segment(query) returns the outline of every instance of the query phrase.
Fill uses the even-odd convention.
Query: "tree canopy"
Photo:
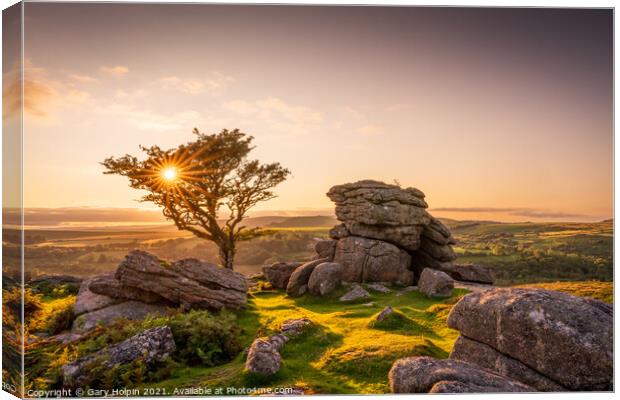
[[[191,232],[198,237],[212,241],[219,247],[221,263],[232,270],[236,243],[254,238],[262,234],[261,228],[248,228],[242,223],[248,211],[256,204],[276,197],[273,188],[286,179],[291,172],[276,162],[263,164],[256,160],[248,160],[248,155],[253,149],[252,142],[254,138],[237,130],[224,130],[216,134],[204,134],[195,129],[196,140],[165,151],[158,146],[140,147],[147,157],[142,160],[128,154],[118,158],[110,157],[101,162],[106,168],[105,174],[116,174],[128,177],[130,187],[148,191],[140,200],[150,202],[162,207],[163,215],[174,222],[178,229]]]

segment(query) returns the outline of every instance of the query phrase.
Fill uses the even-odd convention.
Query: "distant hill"
[[[337,218],[330,216],[298,216],[296,217],[283,217],[282,221],[273,222],[268,225],[264,225],[267,227],[274,228],[283,228],[306,227],[330,227],[338,224]]]

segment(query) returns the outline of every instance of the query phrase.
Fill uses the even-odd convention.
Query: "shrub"
[[[5,308],[14,315],[21,315],[22,292],[20,287],[15,287],[9,291],[5,291],[3,294],[3,307]],[[32,292],[29,288],[25,288],[23,293],[24,311],[25,314],[30,314],[40,310],[42,307],[41,296]]]
[[[63,302],[52,312],[50,316],[47,320],[44,327],[44,331],[52,335],[54,335],[66,330],[70,329],[74,320],[73,305],[73,301],[69,302]]]
[[[240,341],[241,331],[234,314],[224,311],[217,314],[212,314],[207,311],[192,310],[188,312],[179,312],[170,316],[151,318],[141,321],[119,320],[115,323],[105,328],[101,327],[95,332],[91,334],[89,339],[81,343],[78,348],[79,356],[90,354],[104,347],[124,340],[144,330],[154,327],[166,325],[171,328],[177,349],[173,356],[175,360],[188,365],[197,365],[212,366],[221,364],[231,360],[243,349]]]
[[[240,340],[241,330],[236,321],[236,317],[232,313],[222,312],[217,315],[213,315],[206,311],[191,311],[187,313],[180,313],[169,319],[167,323],[171,328],[177,347],[176,358],[190,365],[202,364],[208,366],[217,365],[229,361],[243,349]]]

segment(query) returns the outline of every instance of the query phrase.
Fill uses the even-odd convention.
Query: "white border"
[[[521,2],[512,0],[497,1],[489,0],[478,0],[474,2],[461,0],[437,1],[406,1],[390,0],[359,1],[343,0],[336,1],[322,0],[305,1],[291,0],[286,2],[280,1],[265,1],[245,0],[237,3],[246,4],[306,4],[329,5],[356,5],[439,6],[499,7],[548,7],[571,8],[615,8],[616,1],[591,0],[587,1],[570,0],[554,1],[545,0],[537,1],[525,1]],[[589,399],[610,399],[615,397],[613,393],[568,392],[563,393],[509,394],[486,394],[460,395],[469,398],[482,395],[484,399],[505,399],[510,400],[531,399],[541,397],[552,400],[556,399],[569,400],[582,400],[585,396]],[[148,1],[134,0],[130,3],[199,3],[226,4],[231,2],[219,0],[201,2],[197,1],[154,0]],[[403,399],[411,395],[365,395],[365,399],[376,399],[389,397]],[[615,45],[618,41],[619,37],[618,31],[614,30],[614,77],[616,76],[617,68]],[[5,8],[17,2],[9,0],[0,0],[0,5]],[[0,390],[0,400],[16,398],[5,392]],[[614,189],[618,187],[618,176],[616,172],[616,166],[614,161]],[[615,345],[617,349],[618,319],[615,319]],[[614,234],[614,254],[617,254],[619,247],[617,238]],[[102,3],[106,1],[68,1],[63,2],[89,3],[87,2]],[[618,365],[618,357],[614,357],[615,365],[614,372],[617,377]],[[332,396],[314,395],[312,399],[325,399]],[[614,284],[614,299],[618,299],[618,287]],[[618,83],[614,78],[614,98],[618,88]],[[618,205],[618,200],[614,191],[614,211]],[[614,139],[614,155],[620,146]],[[618,113],[618,106],[614,100],[614,116]],[[247,397],[226,397],[234,399],[247,399]],[[614,133],[617,127],[617,121],[614,117]],[[616,24],[616,15],[614,11],[614,28]],[[112,4],[118,1],[107,1]],[[32,2],[40,0],[31,0],[25,2]],[[174,399],[174,397],[165,397],[169,399]],[[1,31],[1,18],[0,20],[0,33]],[[295,398],[285,396],[282,398]]]

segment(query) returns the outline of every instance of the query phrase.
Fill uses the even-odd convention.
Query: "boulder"
[[[411,257],[407,252],[390,243],[356,236],[348,236],[338,241],[334,258],[334,262],[340,263],[343,268],[341,279],[346,282],[386,282],[402,284],[406,286],[412,284],[414,279],[413,272],[409,269],[411,264]]]
[[[342,221],[348,234],[376,239],[392,243],[410,251],[416,250],[420,244],[420,236],[425,226],[430,223],[430,216],[426,210],[427,206],[422,192],[414,188],[402,188],[376,181],[366,180],[332,187],[326,195],[336,204],[335,210],[337,218]],[[343,237],[341,233],[331,236],[339,239]]]
[[[77,317],[82,314],[98,310],[121,302],[122,300],[112,298],[108,296],[95,293],[90,290],[90,285],[96,277],[83,280],[82,282],[76,298],[74,309],[74,313]],[[113,280],[113,273],[104,275]]]
[[[498,393],[499,391],[497,387],[493,386],[482,386],[469,382],[466,383],[457,381],[440,381],[433,385],[429,393],[446,393],[450,394],[465,393]]]
[[[116,365],[121,365],[140,360],[146,364],[162,361],[171,355],[176,349],[172,332],[167,325],[146,330],[120,343],[109,346],[91,355],[88,355],[61,367],[63,378],[63,386],[68,387],[84,387],[88,386],[91,370],[98,368],[108,369]]]
[[[378,283],[370,283],[365,286],[369,289],[377,292],[387,294],[385,293],[390,293],[393,291],[384,285],[384,284],[376,282]]]
[[[99,294],[103,294],[114,299],[121,300],[133,300],[148,303],[156,303],[161,304],[174,305],[156,293],[146,291],[133,287],[122,284],[120,280],[116,279],[113,274],[105,274],[93,277],[90,281],[89,287],[90,291]]]
[[[321,259],[313,260],[302,265],[296,268],[294,272],[290,276],[286,289],[287,294],[292,297],[298,297],[306,293],[308,288],[308,281],[310,277],[316,266],[322,263],[330,261],[326,258]]]
[[[319,259],[325,258],[329,261],[333,260],[335,250],[337,241],[332,239],[322,240],[317,241],[314,247]]]
[[[325,262],[316,266],[312,272],[308,281],[308,290],[313,294],[322,296],[333,292],[340,284],[341,280],[340,276],[342,271],[342,265],[335,262]]]
[[[458,264],[446,263],[442,265],[440,270],[444,271],[454,279],[460,281],[488,284],[493,284],[494,280],[489,269],[480,265],[470,264]]]
[[[354,301],[359,299],[366,298],[370,297],[370,295],[368,291],[367,291],[359,285],[354,285],[351,290],[339,298],[339,301],[344,302]]]
[[[280,329],[282,333],[289,337],[293,337],[299,335],[308,327],[312,324],[311,320],[305,317],[301,318],[293,319],[286,320],[282,323]]]
[[[268,280],[275,289],[286,289],[290,277],[294,270],[302,264],[298,262],[278,262],[268,266],[264,266],[262,269],[263,276]]]
[[[128,254],[119,266],[115,274],[115,279],[120,282],[122,291],[118,294],[107,292],[109,286],[103,287],[98,294],[108,295],[117,295],[126,298],[127,290],[143,293],[146,292],[164,299],[167,303],[186,308],[192,308],[218,310],[223,308],[240,309],[246,306],[247,281],[242,274],[195,259],[186,259],[177,261],[171,264],[164,261],[149,253],[137,249]],[[91,287],[93,291],[98,289]]]
[[[435,270],[430,268],[425,268],[422,273],[418,282],[419,291],[432,298],[451,297],[454,286],[454,280],[444,272]]]
[[[485,370],[473,364],[456,360],[440,360],[429,357],[411,357],[398,360],[394,363],[389,373],[389,384],[393,393],[414,393],[445,392],[452,390],[458,393],[483,392],[531,392],[535,390],[527,385]]]
[[[272,375],[278,372],[281,366],[282,360],[281,356],[279,352],[286,343],[291,339],[301,334],[308,326],[312,325],[312,321],[307,318],[304,317],[300,318],[285,320],[281,325],[280,332],[266,339],[262,338],[254,340],[248,351],[245,366],[247,371],[253,373],[266,376]]]
[[[126,301],[79,315],[73,322],[72,331],[75,333],[85,332],[94,328],[98,325],[108,325],[120,318],[131,320],[140,320],[145,318],[150,315],[160,316],[167,314],[168,310],[166,306],[153,304],[148,304],[136,301]]]
[[[376,322],[382,322],[384,321],[392,315],[394,314],[394,311],[392,307],[391,306],[387,306],[389,307],[384,308],[377,316],[375,319]]]
[[[245,365],[246,370],[251,373],[268,376],[277,373],[281,367],[282,359],[278,350],[270,340],[260,339],[261,338],[254,340],[249,349]]]
[[[563,293],[541,289],[499,288],[464,296],[452,309],[448,318],[449,327],[459,330],[462,335],[487,345],[499,352],[515,359],[570,390],[608,390],[612,387],[613,371],[613,316],[590,301]]]
[[[489,346],[461,335],[456,341],[450,354],[450,359],[458,360],[472,363],[503,376],[513,379],[526,384],[540,391],[551,391],[553,392],[566,391],[567,389],[517,360],[501,353]]]

